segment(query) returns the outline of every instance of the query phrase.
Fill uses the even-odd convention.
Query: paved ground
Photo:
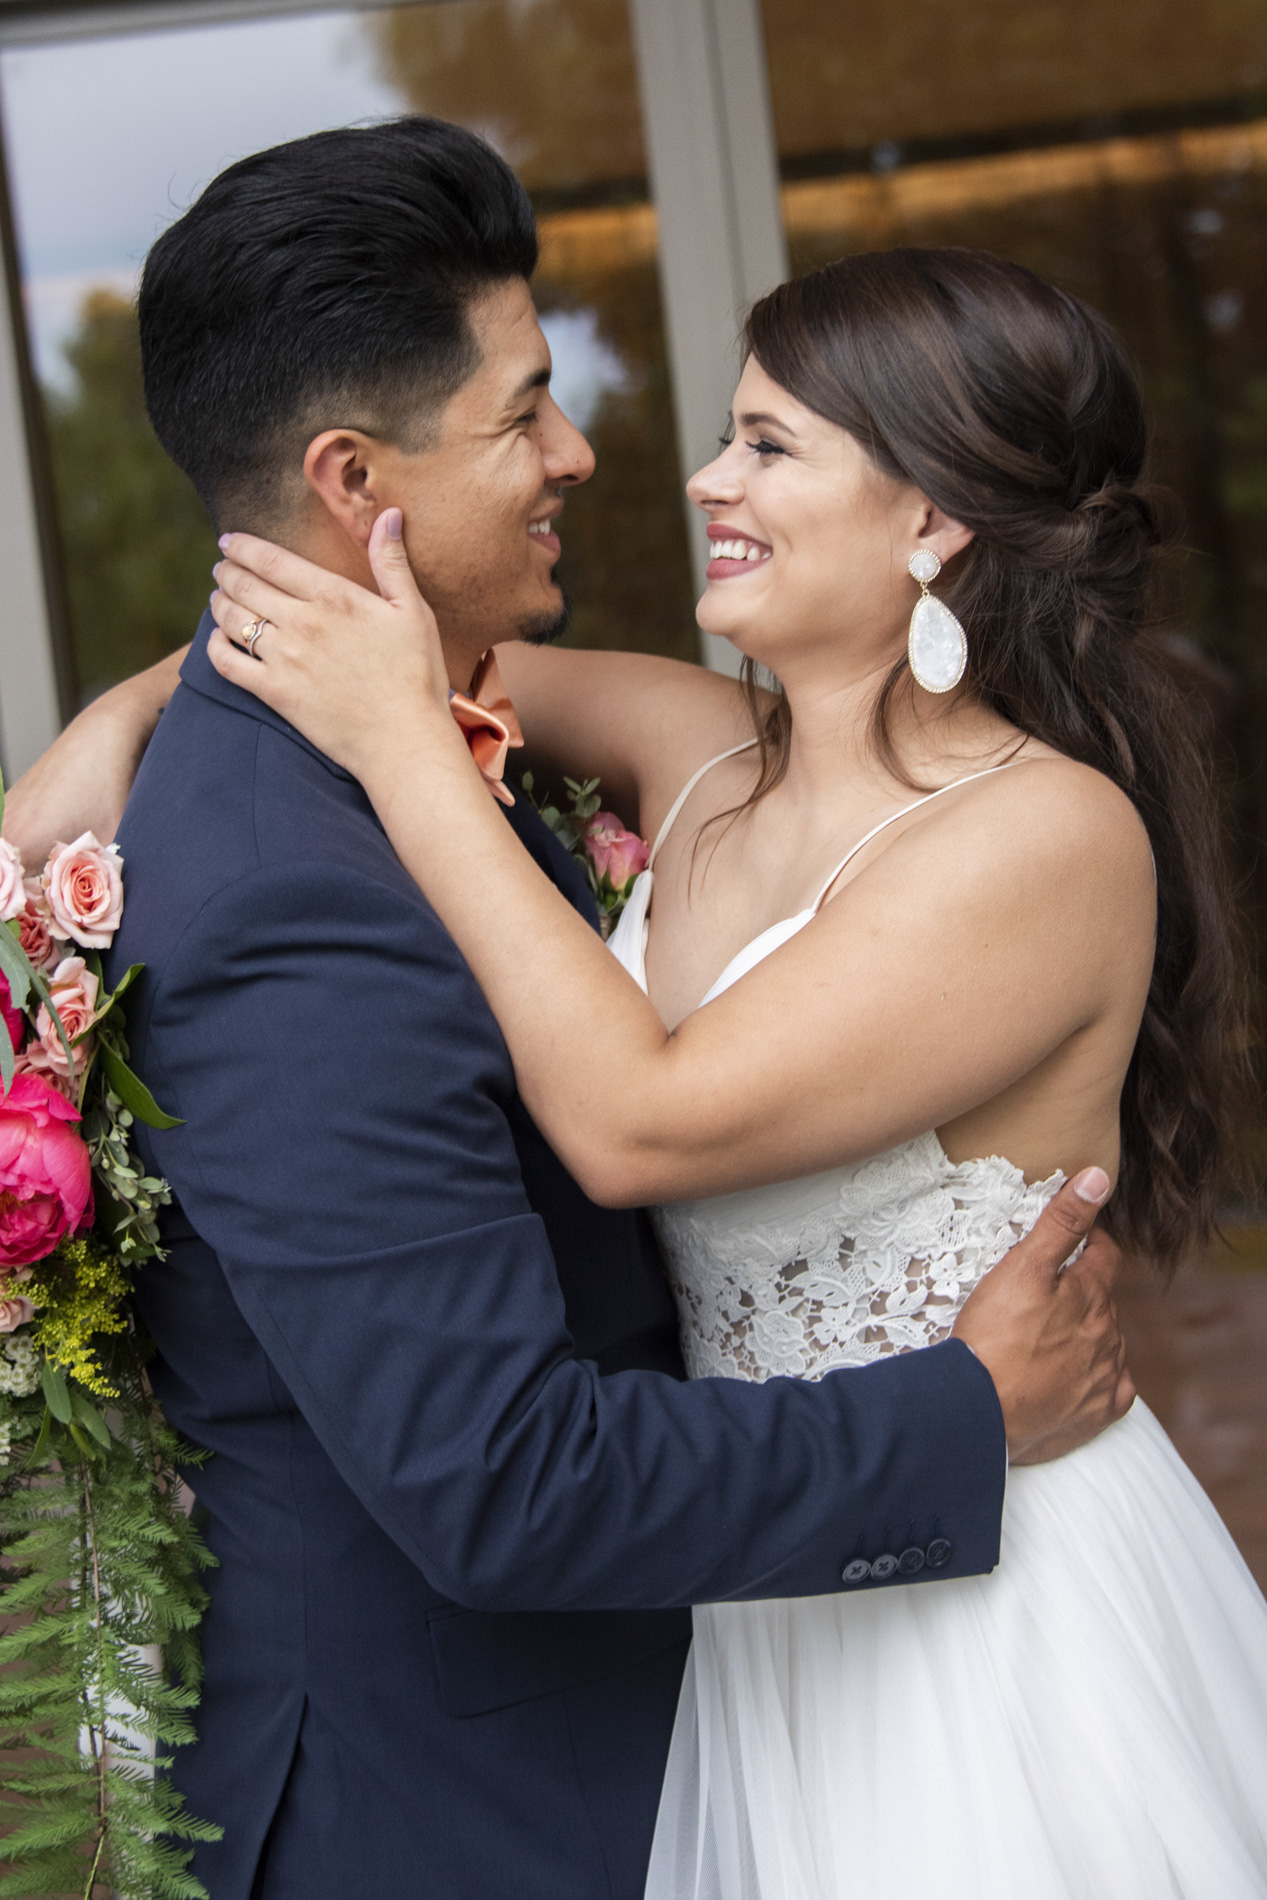
[[[1263,1588],[1267,1592],[1267,1227],[1237,1229],[1205,1266],[1183,1270],[1168,1288],[1142,1267],[1128,1270],[1119,1304],[1136,1383],[1219,1510]]]

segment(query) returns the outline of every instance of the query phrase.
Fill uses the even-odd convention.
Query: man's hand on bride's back
[[[1122,1258],[1115,1243],[1093,1224],[1110,1186],[1102,1170],[1089,1168],[1063,1187],[1034,1226],[973,1291],[958,1317],[953,1334],[969,1345],[993,1377],[1003,1412],[1011,1463],[1033,1464],[1056,1458],[1086,1442],[1125,1414],[1135,1397],[1113,1298]],[[1066,1268],[1064,1263],[1085,1237],[1088,1243],[1078,1260]]]

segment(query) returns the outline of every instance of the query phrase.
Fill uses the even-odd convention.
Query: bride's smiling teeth
[[[771,550],[743,536],[736,536],[726,539],[711,539],[710,558],[714,560],[729,560],[746,561],[754,564],[770,558]]]

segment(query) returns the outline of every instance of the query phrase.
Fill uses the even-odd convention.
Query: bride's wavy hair
[[[1168,498],[1142,482],[1148,438],[1140,391],[1120,340],[1100,314],[1016,264],[970,249],[901,249],[849,257],[781,286],[755,305],[745,327],[746,350],[795,399],[852,434],[883,473],[911,484],[975,534],[937,588],[968,631],[967,688],[1021,730],[1110,777],[1135,803],[1150,836],[1158,878],[1157,946],[1151,988],[1121,1099],[1122,1172],[1105,1220],[1123,1244],[1169,1267],[1210,1237],[1230,1137],[1247,1091],[1245,996],[1214,788],[1192,722],[1157,641],[1159,552],[1170,536]],[[785,697],[759,693],[754,665],[745,662],[745,684],[761,749],[756,801],[785,775],[792,720]],[[889,721],[896,693],[912,689],[905,658],[890,672],[875,706],[873,739],[888,764],[914,786],[895,752]]]

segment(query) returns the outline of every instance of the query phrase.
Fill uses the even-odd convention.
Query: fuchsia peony
[[[0,1268],[23,1267],[46,1257],[67,1233],[78,1232],[92,1222],[93,1206],[89,1150],[71,1124],[79,1121],[78,1111],[42,1077],[28,1073],[17,1075],[0,1107]],[[0,1333],[25,1322],[10,1312],[0,1313]]]
[[[626,830],[614,814],[600,811],[588,823],[584,837],[585,848],[598,877],[606,875],[614,891],[621,892],[630,880],[646,868],[649,856],[648,846],[641,838]]]
[[[51,914],[53,934],[72,939],[83,948],[107,949],[121,920],[123,905],[121,862],[116,846],[103,847],[89,830],[70,845],[55,844],[43,874],[42,887]]]
[[[26,899],[23,864],[19,853],[8,840],[0,837],[0,922],[8,922],[18,917],[23,909]]]

